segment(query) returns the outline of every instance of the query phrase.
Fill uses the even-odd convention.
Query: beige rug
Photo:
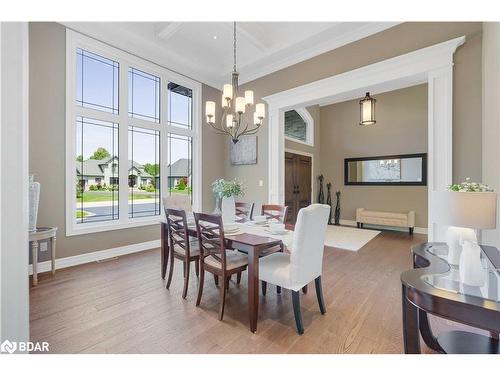
[[[363,229],[359,229],[351,227],[342,226],[328,225],[325,240],[325,246],[353,251],[357,251],[382,232],[377,230]]]

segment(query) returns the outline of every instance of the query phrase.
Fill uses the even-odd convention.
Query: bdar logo
[[[10,342],[9,340],[5,340],[0,346],[0,351],[5,353],[6,352],[10,354],[14,353],[15,352],[17,348],[17,344],[14,342]]]

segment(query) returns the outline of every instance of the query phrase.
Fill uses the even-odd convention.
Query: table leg
[[[161,275],[162,279],[165,279],[168,261],[168,253],[167,232],[167,227],[165,223],[161,223]]]
[[[408,300],[406,295],[407,293],[406,286],[402,284],[402,306],[403,328],[404,354],[421,354],[420,346],[419,325],[418,308],[409,301]]]
[[[38,241],[32,241],[32,264],[33,268],[32,283],[35,287],[38,283],[37,273],[38,253]]]
[[[255,247],[248,249],[248,294],[249,316],[250,328],[251,332],[256,332],[257,326],[258,313],[259,291],[259,249]]]
[[[51,253],[51,268],[52,274],[54,277],[56,269],[57,268],[55,268],[56,252],[56,237],[54,236],[51,241],[52,248]]]

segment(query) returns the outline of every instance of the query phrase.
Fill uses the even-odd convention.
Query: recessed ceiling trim
[[[158,38],[162,39],[163,40],[167,40],[169,39],[178,32],[181,28],[183,23],[181,22],[171,22],[166,26],[161,29],[157,34]]]
[[[290,47],[282,51],[279,51],[259,61],[240,68],[241,82],[243,84],[306,60],[321,54],[343,46],[400,24],[400,22],[367,22],[366,24],[348,33],[342,34],[336,37],[330,37],[325,41],[302,49],[298,48],[301,45],[307,45],[307,39],[298,45]],[[289,49],[296,48],[297,52],[290,54]]]

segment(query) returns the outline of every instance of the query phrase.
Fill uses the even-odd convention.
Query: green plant
[[[97,189],[95,185],[91,184],[89,187],[89,190],[92,191],[96,191]]]
[[[154,186],[150,184],[151,185],[147,185],[145,190],[148,192],[155,192],[155,188]]]
[[[452,184],[447,187],[448,191],[463,192],[493,192],[493,189],[488,186],[488,185],[480,183],[470,181],[471,179],[466,177],[466,181],[463,182],[458,184]]]
[[[220,197],[240,197],[244,195],[245,188],[242,182],[236,179],[229,181],[222,179],[218,179],[212,183],[212,187],[214,194]]]
[[[181,178],[176,186],[176,189],[179,190],[185,190],[187,184],[187,180],[184,176],[183,178]]]
[[[83,190],[80,184],[77,184],[76,187],[76,198],[81,198],[83,194]]]

